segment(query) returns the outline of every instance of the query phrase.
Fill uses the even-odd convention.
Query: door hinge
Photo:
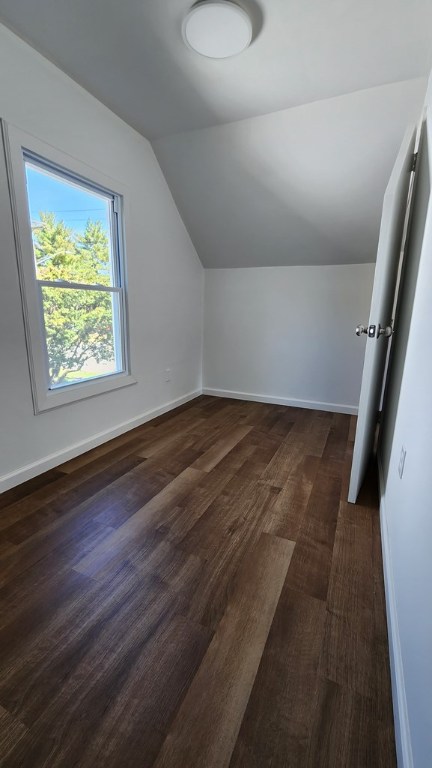
[[[412,161],[410,169],[410,172],[415,172],[417,163],[418,153],[417,151],[416,153],[414,153],[412,157]]]

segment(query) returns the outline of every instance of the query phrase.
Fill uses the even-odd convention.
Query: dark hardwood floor
[[[257,403],[202,397],[171,413],[159,418],[0,496],[1,615],[0,620],[0,759],[5,768],[308,768],[395,768],[395,756],[376,484],[372,472],[357,506],[346,504],[355,422],[354,417]]]

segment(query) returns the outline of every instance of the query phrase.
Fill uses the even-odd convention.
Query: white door
[[[388,183],[384,197],[369,322],[368,326],[357,326],[356,335],[367,334],[367,338],[354,449],[348,498],[348,502],[355,503],[363,480],[369,458],[372,452],[384,378],[389,340],[392,331],[393,311],[400,272],[401,254],[405,229],[408,218],[408,204],[412,174],[416,133],[416,129],[413,125],[406,132]]]

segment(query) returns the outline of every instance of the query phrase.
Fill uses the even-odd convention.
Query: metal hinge
[[[417,163],[418,153],[414,153],[412,157],[412,162],[410,170],[410,172],[415,172]]]

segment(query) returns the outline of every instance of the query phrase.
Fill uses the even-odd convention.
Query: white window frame
[[[125,222],[125,189],[123,185],[65,153],[45,143],[1,119],[1,128],[5,152],[16,247],[16,253],[20,284],[32,395],[35,414],[136,383],[130,371],[125,244],[124,232]],[[50,389],[41,289],[40,285],[45,282],[38,279],[36,273],[27,189],[25,162],[26,158],[33,159],[88,187],[102,191],[113,198],[113,210],[118,222],[111,232],[115,254],[114,260],[117,273],[113,292],[119,294],[123,370],[57,388]],[[104,290],[101,286],[80,286],[80,288]],[[67,287],[73,284],[57,282],[57,287]]]

